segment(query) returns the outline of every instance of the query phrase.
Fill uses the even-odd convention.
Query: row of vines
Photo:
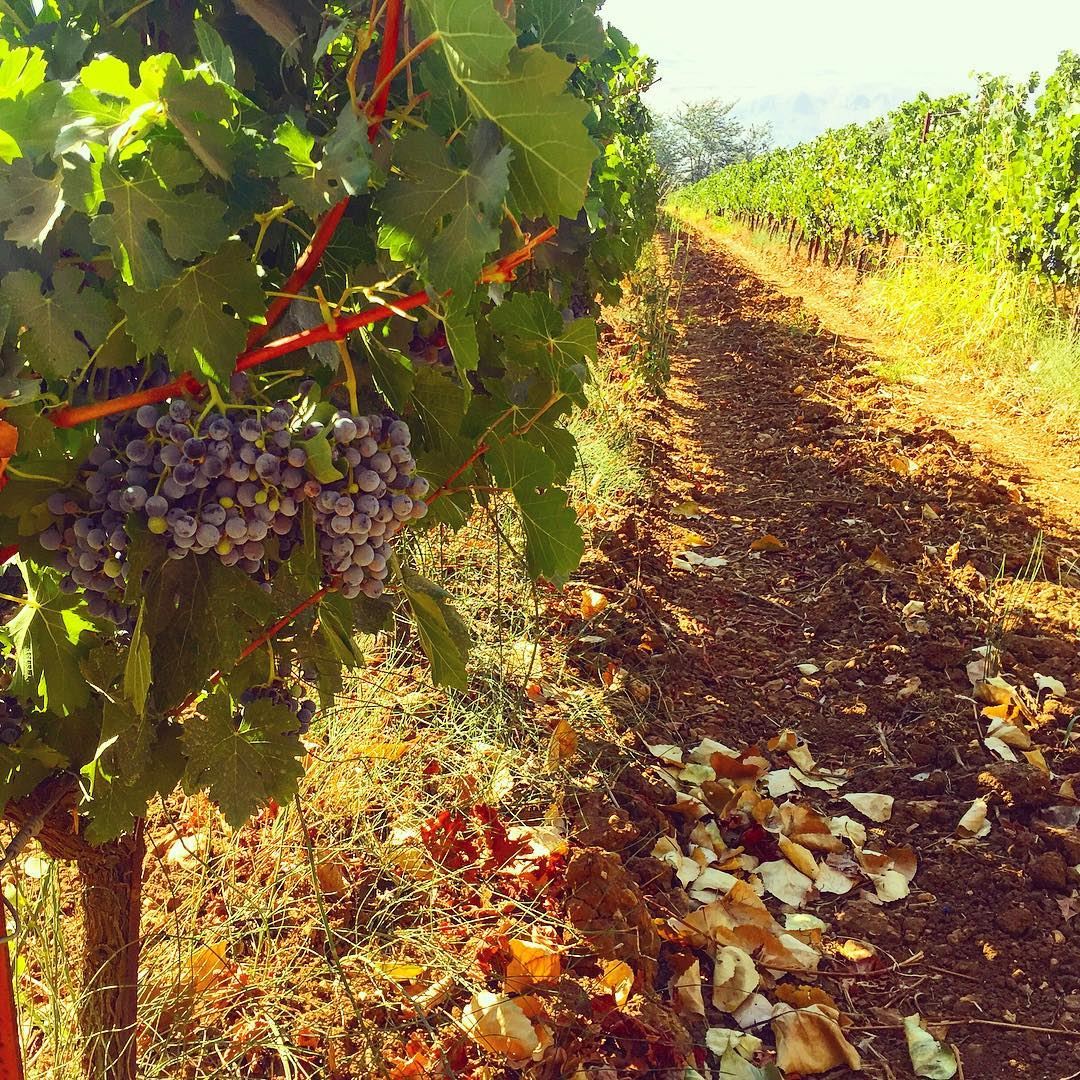
[[[207,790],[232,825],[297,790],[303,734],[318,706],[296,687],[311,684],[326,705],[362,660],[355,639],[403,613],[412,619],[437,683],[465,687],[469,631],[440,589],[414,571],[413,540],[419,530],[466,527],[474,508],[504,490],[517,505],[529,573],[559,583],[577,567],[583,540],[563,486],[578,459],[565,419],[583,400],[595,351],[597,299],[611,295],[654,229],[657,188],[641,98],[653,66],[585,0],[387,0],[311,5],[264,0],[10,0],[0,5],[0,544],[4,544],[0,804],[22,830],[4,856],[8,863],[34,833],[51,855],[78,862],[84,932],[82,1016],[85,1076],[133,1077],[142,821],[155,795]]]
[[[692,210],[740,216],[787,229],[789,237],[802,237],[827,260],[830,251],[841,260],[870,244],[888,246],[895,237],[909,244],[926,244],[994,266],[1011,265],[1068,288],[1080,281],[1080,56],[1065,51],[1040,92],[1038,75],[1016,85],[1002,77],[981,76],[977,91],[935,99],[923,94],[878,120],[834,130],[794,148],[779,148],[750,161],[734,164],[679,193],[676,201]]]

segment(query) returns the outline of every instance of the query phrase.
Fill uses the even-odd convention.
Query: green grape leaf
[[[0,41],[0,160],[10,163],[19,157],[37,158],[51,150],[63,122],[62,113],[58,108],[63,96],[63,88],[59,81],[45,82],[47,62],[41,49],[13,47],[6,41]]]
[[[61,214],[64,204],[61,188],[61,174],[59,169],[51,179],[38,178],[27,160],[18,160],[0,174],[0,223],[9,223],[4,232],[4,238],[22,247],[38,250]]]
[[[443,325],[449,347],[463,386],[468,388],[467,372],[476,371],[479,365],[479,347],[476,330],[476,315],[469,310],[467,303],[453,296],[447,303],[443,311]]]
[[[357,194],[366,188],[371,169],[370,145],[364,129],[350,107],[347,114],[343,114],[335,131],[326,142],[319,160],[314,158],[315,139],[289,117],[275,130],[275,143],[285,151],[296,174],[280,180],[280,189],[314,220],[346,196]]]
[[[566,324],[558,310],[546,296],[533,293],[516,295],[493,312],[490,322],[495,331],[513,346],[515,360],[545,372],[565,391],[576,392],[587,379],[589,362],[596,359],[596,334],[595,321],[587,318],[578,319]]]
[[[515,43],[515,34],[502,17],[497,13],[491,0],[415,0],[424,21],[424,36],[436,31],[445,54],[452,63],[477,78],[485,74],[499,74],[505,70],[508,57]]]
[[[506,78],[476,78],[466,69],[451,64],[451,70],[468,99],[473,113],[498,125],[514,152],[510,165],[511,193],[522,215],[557,221],[560,216],[574,218],[583,205],[597,149],[587,132],[583,122],[590,109],[588,103],[563,91],[574,66],[538,46],[512,52]]]
[[[214,77],[219,81],[230,86],[235,85],[236,68],[234,55],[215,28],[203,18],[194,22],[194,30],[200,53]]]
[[[448,472],[467,457],[473,446],[472,441],[460,437],[461,423],[465,414],[468,396],[466,391],[438,372],[428,367],[422,367],[417,371],[412,400],[413,407],[421,423],[421,437],[424,448],[439,453],[443,458]]]
[[[564,584],[577,568],[584,554],[584,542],[575,512],[567,503],[567,493],[559,488],[550,488],[541,493],[515,493],[526,538],[526,569],[533,578],[545,578],[559,585]]]
[[[489,252],[498,247],[499,235],[496,225],[508,184],[509,149],[476,146],[472,162],[463,166],[453,162],[442,138],[429,129],[410,133],[395,144],[394,164],[398,172],[375,199],[383,218],[379,241],[396,261],[415,264],[438,291],[470,292]]]
[[[238,568],[226,568],[216,559],[190,558],[182,560],[167,560],[153,571],[145,587],[146,608],[145,631],[150,641],[153,678],[150,695],[150,709],[158,715],[180,705],[190,693],[203,687],[215,670],[228,671],[245,647],[274,616],[272,599]]]
[[[79,71],[77,83],[68,91],[65,103],[73,121],[66,138],[61,140],[58,148],[62,151],[73,148],[83,141],[101,139],[108,143],[111,151],[118,151],[121,139],[130,139],[140,125],[157,123],[160,113],[152,108],[158,104],[168,69],[177,63],[172,54],[156,54],[142,61],[139,68],[140,82],[138,88],[132,83],[128,63],[120,57],[106,54],[95,57]]]
[[[234,368],[236,355],[243,350],[247,332],[246,320],[262,314],[265,298],[257,271],[249,256],[249,249],[240,241],[230,241],[216,253],[181,271],[176,280],[154,291],[140,292],[123,286],[119,291],[119,302],[127,317],[126,330],[142,354],[148,355],[158,350],[164,351],[169,358],[173,371],[185,370],[219,381],[227,381]]]
[[[12,322],[24,328],[19,340],[21,351],[30,365],[43,376],[58,378],[68,377],[87,363],[90,350],[102,342],[115,320],[113,306],[103,293],[89,287],[83,288],[84,270],[67,265],[54,271],[51,291],[43,295],[40,275],[28,270],[16,270],[5,274],[0,282],[0,304],[10,305]]]
[[[433,582],[404,568],[402,574],[404,591],[414,618],[424,651],[430,662],[433,681],[438,685],[464,690],[468,686],[467,663],[470,644],[470,635],[467,626],[450,603],[449,594]]]
[[[162,98],[169,121],[177,128],[192,151],[209,173],[221,179],[228,180],[232,172],[232,145],[234,138],[229,125],[235,111],[228,89],[224,84],[210,81],[203,72],[185,72],[175,63],[170,68],[163,87]]]
[[[105,695],[102,706],[102,724],[99,745],[94,758],[95,774],[110,780],[121,774],[136,775],[147,766],[150,748],[154,738],[155,725],[145,714],[135,711],[130,704],[122,699]]]
[[[95,631],[95,625],[80,613],[81,598],[62,593],[59,587],[60,575],[54,571],[20,559],[19,563],[27,588],[26,602],[7,624],[5,631],[15,650],[17,668],[11,691],[19,696],[26,696],[56,714],[75,711],[89,702],[89,688],[78,667],[78,655],[84,651],[84,638]]]
[[[412,365],[409,360],[402,352],[385,344],[373,334],[365,333],[361,337],[375,386],[394,410],[403,411],[408,403],[415,381]]]
[[[4,420],[15,425],[19,431],[18,451],[12,461],[24,475],[7,474],[8,482],[0,499],[0,517],[20,518],[46,499],[52,492],[69,486],[84,459],[83,451],[88,438],[84,431],[75,431],[58,440],[57,430],[46,417],[28,405],[22,405],[4,410]]]
[[[303,768],[298,758],[301,748],[297,738],[297,719],[287,707],[262,699],[245,706],[238,724],[234,719],[234,705],[228,692],[223,686],[210,695],[200,707],[200,715],[185,723],[181,741],[188,760],[184,776],[184,790],[191,794],[207,788],[232,828],[239,828],[254,811],[271,799],[285,801],[295,793]]]
[[[584,552],[583,538],[573,510],[567,504],[567,492],[550,486],[554,478],[556,465],[547,455],[521,438],[508,438],[493,446],[486,457],[486,462],[499,484],[512,490],[520,511],[526,542],[526,566],[531,577],[544,577],[558,584],[563,584],[578,566]]]
[[[93,778],[93,796],[85,811],[88,819],[85,835],[92,844],[101,844],[130,832],[138,819],[145,817],[150,799],[159,794],[164,796],[172,793],[184,770],[184,759],[177,725],[171,724],[159,733],[149,751],[145,767],[135,773],[126,764],[122,774],[109,781],[98,772]]]
[[[307,456],[306,469],[319,483],[329,483],[342,478],[344,474],[337,469],[333,462],[333,450],[330,443],[330,428],[325,428],[307,440],[294,440],[292,445],[304,450]]]
[[[151,657],[149,641],[144,632],[145,600],[140,606],[138,617],[132,634],[125,666],[123,684],[124,696],[139,717],[145,716],[147,698],[151,683]]]
[[[138,291],[154,290],[177,277],[183,268],[177,260],[190,261],[218,247],[228,234],[224,219],[225,204],[204,190],[180,195],[169,187],[192,182],[186,171],[178,177],[171,167],[158,175],[145,159],[133,167],[130,179],[112,162],[103,165],[101,177],[103,198],[112,211],[97,214],[91,224],[91,234],[96,241],[108,247],[125,283]],[[170,166],[179,159],[167,158]]]
[[[595,10],[595,2],[569,3],[565,0],[529,0],[525,14],[535,30],[539,43],[546,49],[562,57],[571,57],[577,60],[593,58],[599,55],[605,47],[605,38],[603,25]]]

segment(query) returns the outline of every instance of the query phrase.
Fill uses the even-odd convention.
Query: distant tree
[[[714,98],[685,104],[675,114],[656,116],[653,138],[657,161],[672,184],[694,183],[730,164],[755,157],[769,147],[771,139],[770,125],[747,125],[732,114],[737,102]]]

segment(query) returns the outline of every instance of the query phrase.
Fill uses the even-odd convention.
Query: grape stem
[[[323,216],[310,242],[298,260],[294,269],[280,291],[286,295],[278,296],[271,304],[266,313],[264,324],[252,327],[247,337],[247,349],[251,348],[264,338],[269,331],[280,319],[292,301],[292,296],[302,291],[318,267],[349,204],[349,197],[345,196]]]
[[[370,120],[368,131],[369,140],[373,143],[377,137],[382,120],[385,115],[389,98],[390,86],[395,70],[395,59],[397,54],[402,18],[403,0],[388,0],[385,17],[380,55],[375,77],[375,89],[372,96],[372,100],[367,110]]]

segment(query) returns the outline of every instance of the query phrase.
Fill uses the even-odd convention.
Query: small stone
[[[996,926],[1004,933],[1017,938],[1025,936],[1034,927],[1034,915],[1025,907],[1016,906],[1006,908],[998,914],[995,920]]]
[[[1064,891],[1068,888],[1067,879],[1068,867],[1063,856],[1057,852],[1051,852],[1034,857],[1027,867],[1027,875],[1033,886],[1049,891]]]
[[[1007,762],[1000,762],[989,766],[978,775],[979,789],[996,794],[1008,808],[1042,808],[1050,804],[1051,796],[1049,780],[1042,772],[1030,766]]]

